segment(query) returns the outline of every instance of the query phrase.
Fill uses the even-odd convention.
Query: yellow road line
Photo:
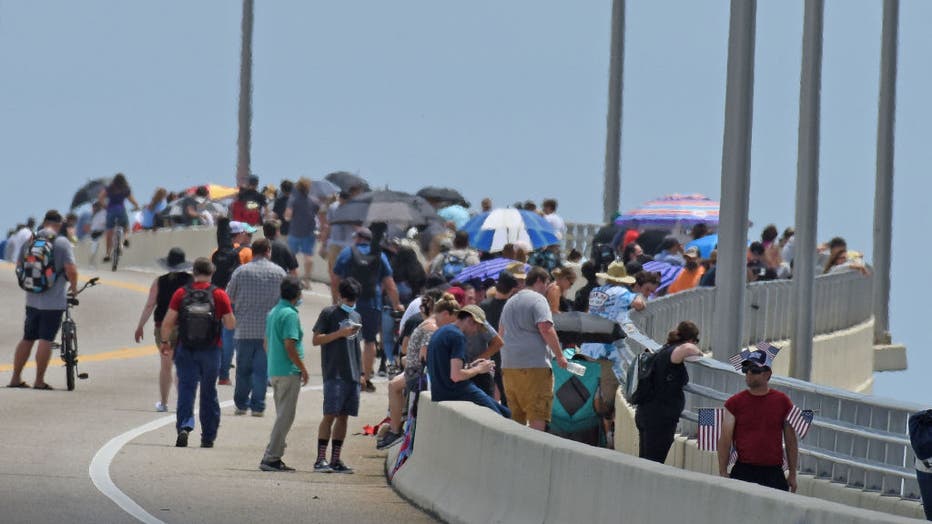
[[[145,293],[148,293],[150,288],[147,286],[116,280],[108,279],[101,277],[97,284]],[[14,268],[14,264],[7,262],[0,262],[0,267],[4,267],[6,269],[10,269]],[[79,277],[79,282],[85,282],[91,278],[80,274]]]
[[[79,355],[79,363],[138,358],[158,354],[158,348],[154,345],[131,348],[123,348],[118,350],[87,355]],[[13,370],[13,364],[0,364],[0,372],[8,372]],[[60,360],[57,354],[53,354],[50,365],[57,365],[56,361]],[[35,361],[29,361],[24,368],[35,368]]]

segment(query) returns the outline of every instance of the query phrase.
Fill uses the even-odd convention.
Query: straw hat
[[[606,272],[602,273],[596,273],[596,277],[603,279],[609,282],[627,285],[635,284],[636,280],[633,276],[628,275],[624,264],[619,261],[613,261],[607,268]]]

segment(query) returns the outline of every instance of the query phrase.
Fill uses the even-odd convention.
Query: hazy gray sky
[[[315,2],[257,0],[255,14],[253,169],[267,183],[305,175],[315,178],[337,169],[357,171],[375,184],[413,192],[427,184],[457,186],[474,202],[487,195],[502,205],[529,198],[558,197],[561,212],[570,222],[600,219],[611,2],[479,1],[459,5],[425,0],[396,3],[373,1]],[[139,200],[146,200],[156,186],[178,189],[205,182],[231,183],[234,177],[241,4],[231,0],[128,2],[118,0],[54,1],[1,0],[0,15],[0,171],[10,190],[3,194],[0,219],[8,227],[51,206],[66,207],[74,190],[86,179],[126,172]],[[700,192],[716,199],[719,194],[728,12],[728,1],[628,0],[621,202],[623,210],[668,192]],[[819,237],[843,235],[851,248],[871,252],[881,5],[879,0],[826,1]],[[932,2],[903,0],[901,10],[894,227],[892,321],[895,338],[910,345],[911,372],[878,376],[877,393],[930,403],[932,395],[918,378],[932,360],[924,351],[924,298],[931,286],[912,265],[929,261],[926,167],[929,163],[930,73]],[[752,235],[772,221],[782,229],[793,221],[802,18],[802,1],[759,1],[751,202]]]

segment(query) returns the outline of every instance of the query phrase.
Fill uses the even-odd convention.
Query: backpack
[[[912,448],[917,459],[921,461],[925,467],[932,467],[932,439],[932,410],[925,410],[911,415],[908,419],[908,432]]]
[[[444,279],[448,282],[452,281],[457,275],[465,269],[466,265],[464,260],[457,256],[447,253],[442,260],[441,273]]]
[[[381,256],[373,254],[363,255],[356,245],[351,246],[350,269],[350,276],[358,281],[361,286],[360,299],[371,299],[375,298],[381,269]]]
[[[591,259],[598,272],[603,272],[607,270],[608,265],[616,259],[614,250],[610,244],[606,243],[595,243],[592,247]]]
[[[221,332],[221,322],[216,316],[216,308],[214,298],[214,291],[217,287],[212,285],[205,289],[196,289],[190,284],[184,287],[185,293],[179,311],[179,340],[187,349],[208,349],[216,346],[216,342]]]
[[[646,403],[654,396],[654,372],[656,357],[660,352],[655,353],[648,350],[645,351],[635,356],[627,368],[625,385],[623,393],[627,401],[632,405],[637,405]]]
[[[17,256],[16,273],[19,285],[25,291],[38,294],[49,290],[57,280],[58,274],[55,270],[54,255],[54,247],[55,235],[44,236],[34,236],[25,246],[21,252],[22,256]]]
[[[229,282],[235,269],[241,265],[240,252],[243,249],[243,245],[232,249],[226,248],[220,248],[212,255],[211,260],[215,267],[215,270],[211,278],[211,283],[215,286],[219,288],[225,289]]]

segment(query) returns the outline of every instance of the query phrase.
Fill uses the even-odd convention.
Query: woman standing
[[[639,457],[658,462],[663,463],[673,442],[676,428],[685,403],[683,388],[689,380],[684,361],[697,359],[704,354],[697,346],[699,339],[699,329],[693,322],[684,321],[668,334],[666,345],[655,353],[651,379],[654,393],[648,400],[638,405],[636,409],[635,421],[639,432]]]

